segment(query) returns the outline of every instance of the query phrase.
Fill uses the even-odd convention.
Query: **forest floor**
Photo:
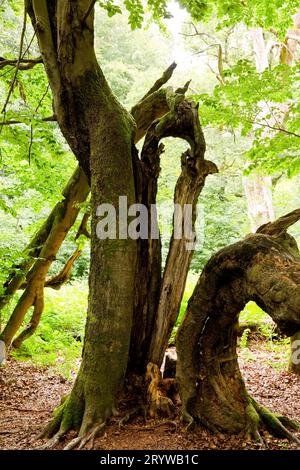
[[[0,449],[33,449],[42,443],[36,441],[36,437],[49,419],[53,408],[59,404],[61,396],[69,392],[72,384],[60,375],[56,375],[53,370],[33,365],[28,362],[10,360],[5,367],[0,369]],[[186,432],[184,426],[176,419],[177,426],[170,426],[170,422],[150,420],[145,424],[137,418],[134,422],[127,424],[120,430],[117,420],[108,425],[104,436],[95,440],[94,448],[99,450],[126,449],[158,450],[211,449],[258,449],[260,445],[246,440],[244,435],[231,436],[221,433],[214,435],[204,428],[198,428],[194,433]],[[274,411],[279,412],[300,421],[300,378],[288,372],[282,368],[286,353],[278,347],[273,350],[266,347],[266,343],[262,341],[251,341],[246,349],[240,353],[240,365],[249,392],[260,402]],[[265,432],[263,436],[268,449],[297,449],[296,445],[285,440],[273,438]],[[67,438],[54,448],[61,449],[74,434],[70,433]]]

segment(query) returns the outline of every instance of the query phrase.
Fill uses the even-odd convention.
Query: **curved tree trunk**
[[[272,432],[277,435],[291,438],[292,436],[282,423],[287,422],[282,418],[278,418],[253,400],[248,394],[239,369],[236,351],[239,313],[248,301],[253,300],[270,315],[284,333],[289,335],[298,330],[300,325],[300,264],[298,259],[294,257],[290,247],[295,244],[295,240],[284,231],[300,218],[300,211],[297,210],[274,222],[262,226],[258,232],[222,250],[212,257],[205,267],[189,302],[186,314],[177,336],[177,349],[178,353],[177,374],[183,405],[183,415],[190,423],[194,420],[203,424],[213,430],[220,430],[233,433],[244,431],[259,439],[259,428],[262,423]]]
[[[59,213],[65,212],[66,216],[68,216],[68,210],[69,210],[78,203],[83,202],[89,192],[89,187],[86,179],[79,168],[77,168],[68,182],[62,193],[63,197],[62,201],[58,202],[52,210],[48,217],[41,227],[33,237],[27,246],[24,251],[24,259],[21,264],[19,264],[13,267],[4,285],[4,292],[0,297],[0,311],[8,304],[15,293],[25,282],[27,274],[35,262],[39,255],[43,246],[47,239],[55,221],[59,218]],[[78,194],[82,194],[78,201],[76,198]]]
[[[85,175],[78,167],[63,192],[64,198],[61,202],[57,204],[38,235],[42,232],[44,240],[40,236],[38,240],[43,242],[42,246],[38,248],[37,258],[30,260],[30,262],[35,261],[32,267],[26,275],[21,277],[18,274],[12,281],[15,289],[23,284],[26,278],[26,287],[8,322],[0,336],[0,340],[4,342],[7,348],[9,348],[15,335],[20,327],[29,308],[37,303],[40,305],[41,290],[43,290],[46,278],[49,268],[54,260],[59,249],[69,230],[73,225],[80,210],[77,204],[84,202],[89,192],[89,186]],[[10,287],[10,293],[12,294],[13,289]],[[34,239],[36,241],[37,235]]]

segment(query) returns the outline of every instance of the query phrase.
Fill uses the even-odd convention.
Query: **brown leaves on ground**
[[[72,384],[60,376],[51,374],[49,369],[35,366],[23,362],[9,361],[5,367],[0,369],[0,449],[33,449],[39,444],[34,440],[45,424],[50,419],[53,408],[59,404],[61,396],[67,394]],[[204,428],[200,428],[192,433],[186,432],[184,427],[177,418],[177,425],[170,426],[170,422],[150,420],[145,424],[142,419],[137,418],[133,423],[127,424],[120,430],[117,419],[107,427],[105,435],[95,440],[95,448],[106,450],[118,449],[169,450],[194,449],[198,450],[217,449],[258,449],[258,445],[245,439],[244,435],[232,436],[221,433],[214,435]],[[251,352],[249,356],[241,354],[240,362],[243,374],[248,390],[253,397],[271,410],[300,421],[300,378],[288,372],[272,367],[271,363],[278,361],[278,351],[274,354],[266,349],[265,342],[254,342],[249,348]],[[285,440],[273,438],[265,433],[264,437],[269,449],[295,449],[296,445]],[[62,448],[75,433],[71,433],[55,448]]]

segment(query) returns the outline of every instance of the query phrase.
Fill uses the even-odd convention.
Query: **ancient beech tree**
[[[62,132],[79,163],[78,177],[85,179],[80,196],[83,201],[91,188],[91,260],[89,284],[89,302],[82,361],[81,366],[72,391],[56,411],[54,418],[47,429],[47,434],[53,436],[52,444],[71,428],[78,429],[79,437],[70,445],[83,444],[100,430],[105,422],[116,410],[119,393],[123,387],[125,376],[132,382],[137,375],[143,378],[147,368],[154,370],[153,383],[159,382],[159,369],[169,335],[177,316],[192,252],[185,248],[185,239],[177,240],[172,236],[170,251],[163,276],[161,270],[160,240],[102,239],[96,237],[97,207],[102,203],[110,203],[117,208],[119,196],[127,196],[128,206],[140,201],[148,206],[155,202],[160,159],[163,150],[162,139],[171,136],[185,139],[190,147],[181,157],[181,173],[175,189],[175,202],[181,205],[188,203],[193,207],[193,223],[196,216],[196,202],[207,175],[217,171],[215,165],[204,160],[205,145],[196,105],[186,100],[184,96],[187,86],[174,92],[171,88],[160,89],[175,68],[173,64],[130,113],[123,108],[112,93],[95,56],[93,41],[94,0],[72,1],[25,0],[26,8],[36,33],[43,63],[48,77],[53,97],[54,114]],[[48,220],[44,232],[40,234],[39,241],[42,247],[35,262],[30,258],[20,278],[13,276],[7,284],[5,303],[16,289],[26,283],[22,298],[27,300],[14,313],[1,337],[9,347],[29,305],[34,305],[38,314],[42,308],[42,287],[46,280],[45,276],[67,231],[77,217],[78,207],[73,203],[79,199],[67,195],[62,212],[55,209],[58,219]],[[133,144],[147,133],[140,159]],[[61,222],[62,229],[57,240],[57,221]],[[72,217],[65,223],[71,201]],[[173,283],[171,276],[173,268],[178,275]],[[153,384],[152,395],[160,394]],[[38,291],[36,281],[40,282]]]
[[[241,311],[248,301],[253,300],[272,317],[282,331],[290,336],[300,329],[300,265],[297,245],[294,239],[286,233],[287,228],[300,219],[300,210],[298,209],[283,217],[260,227],[255,234],[251,234],[243,240],[223,249],[213,256],[205,267],[190,299],[185,317],[178,334],[177,341],[178,360],[177,365],[177,377],[183,402],[183,415],[189,423],[195,421],[203,424],[213,431],[220,430],[234,433],[244,430],[257,439],[261,439],[259,429],[263,423],[274,435],[291,438],[299,442],[285,426],[299,429],[299,425],[282,416],[275,415],[258,403],[248,394],[238,366],[237,351],[238,318]]]
[[[169,68],[130,113],[123,108],[112,93],[95,56],[93,41],[93,9],[95,2],[91,0],[25,0],[26,8],[36,33],[42,58],[53,95],[54,115],[79,164],[74,182],[75,193],[65,192],[65,199],[53,212],[30,246],[39,258],[30,257],[24,264],[21,275],[11,275],[2,303],[6,303],[17,288],[26,287],[20,301],[0,339],[9,347],[23,319],[27,307],[33,305],[38,316],[42,308],[42,292],[49,267],[79,211],[76,202],[85,200],[91,190],[91,261],[89,283],[89,303],[81,366],[72,390],[57,409],[44,434],[52,438],[45,446],[54,445],[69,429],[77,429],[78,435],[67,447],[83,446],[100,432],[111,415],[117,412],[118,400],[122,391],[141,395],[151,416],[161,412],[170,414],[172,403],[162,392],[160,368],[171,331],[177,318],[192,254],[186,243],[192,239],[175,237],[174,226],[165,267],[162,273],[160,238],[133,240],[127,237],[101,240],[96,236],[97,208],[102,202],[118,208],[119,196],[127,196],[128,205],[141,203],[148,207],[155,205],[164,137],[184,138],[189,147],[181,156],[181,172],[175,188],[174,201],[182,207],[188,203],[192,208],[191,234],[196,216],[196,203],[207,176],[218,171],[213,163],[205,160],[205,142],[200,123],[197,105],[184,97],[188,84],[181,89],[163,88],[175,66]],[[208,263],[194,293],[178,338],[179,355],[178,376],[185,417],[198,420],[213,429],[223,429],[233,432],[247,429],[257,438],[259,415],[285,436],[292,436],[283,424],[287,420],[274,417],[247,395],[237,364],[235,324],[240,311],[248,299],[255,299],[290,334],[299,329],[299,318],[291,299],[286,298],[278,287],[281,281],[297,292],[296,280],[297,262],[285,244],[285,228],[296,220],[293,214],[273,232],[276,223],[262,228],[260,233],[222,251]],[[134,144],[145,135],[141,156],[137,151]],[[157,215],[150,210],[148,227]]]

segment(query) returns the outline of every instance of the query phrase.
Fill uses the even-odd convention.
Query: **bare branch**
[[[177,66],[177,65],[174,61],[163,73],[162,75],[154,84],[150,89],[144,96],[141,100],[142,101],[147,97],[153,93],[161,88],[162,86],[163,85],[169,81],[172,76],[173,72]]]
[[[22,59],[24,58],[16,59],[10,59],[0,58],[0,70],[5,67],[8,66],[17,66],[17,64],[19,64],[18,68],[20,69],[18,70],[28,70],[33,68],[34,66],[43,62],[41,57],[37,57],[39,58],[27,59]]]
[[[264,123],[246,119],[246,122],[248,122],[259,126],[266,127],[270,129],[284,133],[288,135],[294,136],[300,138],[300,134],[294,133],[296,132],[289,131],[286,129],[278,126],[278,127],[270,125],[267,123],[264,124]]]
[[[16,63],[14,76],[12,81],[10,85],[9,91],[5,102],[1,112],[5,114],[7,106],[15,84],[17,77],[18,71],[20,66],[20,62],[22,58],[23,47],[26,28],[26,24],[27,16],[26,8],[24,8],[24,12],[23,23],[20,41],[19,51],[19,55]]]

